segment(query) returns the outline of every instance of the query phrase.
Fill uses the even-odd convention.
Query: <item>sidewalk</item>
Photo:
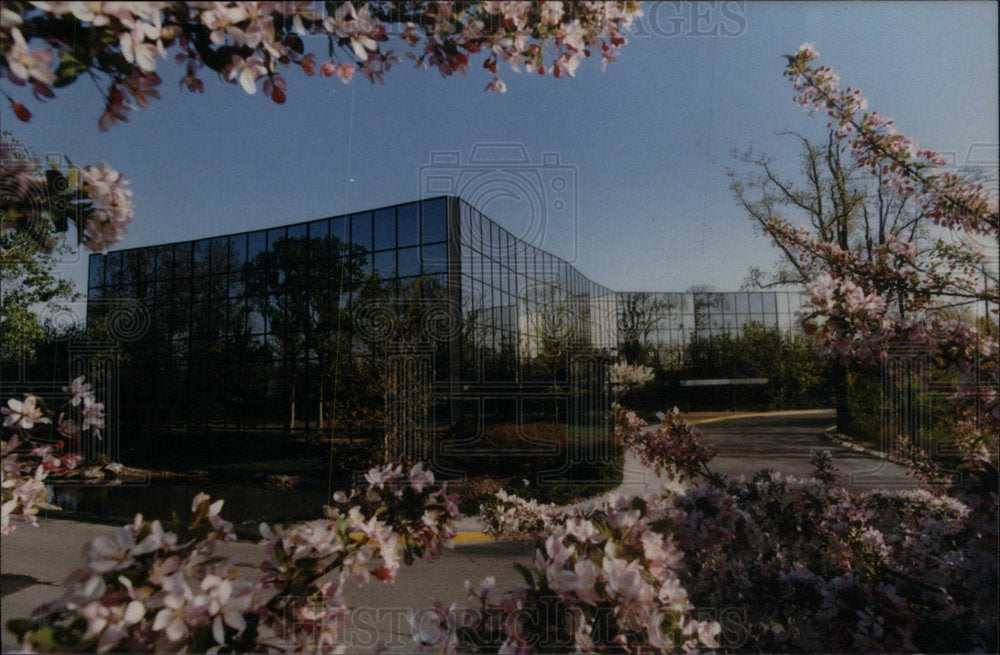
[[[421,560],[400,570],[395,585],[373,581],[364,587],[345,589],[345,596],[352,608],[352,622],[348,630],[349,653],[371,653],[379,640],[384,641],[392,653],[413,653],[415,645],[411,638],[410,617],[432,612],[432,599],[439,598],[447,605],[453,602],[465,606],[465,579],[478,586],[487,575],[494,575],[500,588],[510,588],[522,581],[512,566],[512,562],[530,563],[533,548],[529,542],[466,543],[444,552],[438,561]],[[88,541],[100,535],[114,537],[117,527],[46,518],[39,521],[39,528],[20,523],[12,535],[3,537],[3,555],[0,569],[0,621],[4,626],[11,618],[27,618],[39,606],[56,598],[62,593],[62,582],[78,564],[82,547]],[[255,543],[238,542],[219,545],[217,555],[237,557],[238,565],[249,578],[260,574],[257,566],[264,558],[264,549]],[[3,653],[15,651],[16,645],[12,635],[4,629],[1,640]]]

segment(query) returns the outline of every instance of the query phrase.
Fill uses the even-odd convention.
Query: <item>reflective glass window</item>
[[[224,273],[227,270],[229,261],[228,242],[226,237],[212,239],[212,274]]]
[[[395,208],[377,210],[374,214],[374,250],[381,250],[396,247],[396,229]]]
[[[426,245],[422,247],[423,273],[428,273],[447,272],[447,245],[441,242],[440,244]]]
[[[212,320],[212,313],[211,309],[213,302],[195,302],[192,306],[192,322],[195,330],[198,336],[204,336],[210,332],[212,328],[211,322]]]
[[[172,267],[172,248],[169,246],[160,246],[152,249],[155,251],[154,274],[157,279],[162,279],[169,275],[169,271]]]
[[[105,263],[106,271],[106,284],[112,288],[116,288],[120,286],[122,282],[122,255],[121,251],[109,252],[105,257],[107,258]]]
[[[251,333],[257,335],[263,334],[265,331],[265,322],[263,314],[254,307],[249,313],[248,318],[248,325]]]
[[[402,248],[397,252],[399,253],[398,262],[398,275],[401,277],[421,275],[421,260],[419,248]]]
[[[91,287],[96,287],[104,284],[104,274],[106,255],[100,254],[94,254],[89,256],[88,260],[89,268],[89,278],[88,285]]]
[[[176,303],[169,306],[170,327],[173,335],[178,338],[187,338],[189,333],[190,315],[190,304],[186,302],[180,304]]]
[[[177,244],[174,246],[173,259],[172,277],[179,278],[185,278],[191,276],[191,265],[192,249],[193,243],[189,243]]]
[[[333,238],[345,243],[349,242],[350,235],[349,232],[350,223],[345,217],[338,217],[329,220],[329,235]]]
[[[776,293],[777,310],[779,314],[784,314],[789,311],[788,307],[789,301],[789,294],[783,293]]]
[[[286,228],[275,228],[267,231],[267,246],[269,250],[273,249],[277,241],[285,237]]]
[[[198,241],[194,242],[194,260],[198,263],[209,260],[211,247],[211,239],[203,239]]]
[[[424,244],[425,243],[447,240],[447,230],[446,205],[444,199],[439,199],[424,202],[422,208],[422,235]]]
[[[228,296],[228,281],[227,274],[223,272],[220,274],[215,274],[207,278],[209,289],[208,297],[214,299],[224,298]]]
[[[363,279],[371,275],[372,271],[372,254],[360,254],[352,253],[351,256],[352,267],[355,263],[358,267],[359,279]],[[340,271],[340,262],[338,261],[333,269],[338,277],[339,279]],[[353,272],[353,268],[349,269]]]
[[[329,219],[321,219],[323,220],[314,221],[308,224],[310,240],[315,238],[324,239],[328,236],[329,232],[330,223]]]
[[[253,262],[256,257],[267,249],[266,231],[256,231],[250,233],[248,236],[247,261]]]
[[[369,211],[364,213],[354,214],[351,218],[351,243],[358,245],[364,248],[368,251],[372,251],[372,215]]]
[[[396,277],[396,251],[388,251],[374,254],[374,262],[375,272],[378,277],[382,279],[388,279]]]
[[[409,203],[397,207],[397,225],[398,243],[399,247],[405,247],[419,245],[420,237],[419,203]]]
[[[240,267],[246,261],[247,249],[247,235],[243,234],[229,237],[229,259],[232,266]]]
[[[229,298],[236,298],[242,296],[244,292],[243,280],[241,271],[231,271],[228,276]]]
[[[763,311],[768,313],[772,313],[776,312],[777,308],[776,301],[776,293],[767,293],[763,300]]]

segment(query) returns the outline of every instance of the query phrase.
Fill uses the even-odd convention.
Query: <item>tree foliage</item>
[[[0,173],[5,183],[0,199],[0,316],[0,359],[6,362],[29,361],[34,357],[37,347],[46,337],[46,330],[37,313],[39,308],[46,305],[51,309],[60,309],[60,303],[76,298],[72,283],[56,274],[56,255],[65,254],[66,248],[60,245],[60,238],[51,222],[26,219],[16,197],[27,197],[35,205],[46,201],[46,186],[40,173],[41,167],[22,144],[15,139],[9,131],[4,131],[0,164]],[[31,229],[15,230],[13,225],[23,224]]]

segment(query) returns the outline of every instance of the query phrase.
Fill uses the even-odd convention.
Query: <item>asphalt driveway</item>
[[[719,454],[711,464],[713,469],[731,476],[743,475],[750,477],[758,470],[767,468],[789,475],[810,477],[814,471],[809,462],[812,453],[818,450],[829,450],[834,463],[841,472],[843,486],[852,492],[859,493],[875,488],[913,488],[917,483],[901,465],[838,445],[825,435],[824,430],[835,423],[833,410],[821,412],[781,413],[748,416],[731,420],[700,422],[699,427],[704,433],[704,441],[718,450]]]

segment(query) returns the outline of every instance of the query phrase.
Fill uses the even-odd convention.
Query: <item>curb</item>
[[[798,415],[819,415],[832,411],[828,409],[813,409],[811,410],[785,410],[769,412],[750,412],[740,413],[729,416],[724,416],[694,420],[690,422],[694,425],[745,418],[762,417],[774,417]]]
[[[452,543],[458,545],[465,544],[478,543],[490,541],[496,541],[497,539],[489,536],[481,532],[459,532],[456,536],[451,539]]]
[[[910,463],[900,458],[891,455],[885,452],[861,445],[847,439],[838,433],[832,431],[836,429],[836,425],[823,430],[823,435],[836,445],[880,459],[906,466]]]

